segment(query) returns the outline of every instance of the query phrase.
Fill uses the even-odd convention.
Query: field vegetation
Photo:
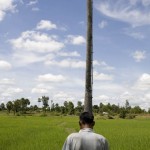
[[[70,133],[79,131],[78,120],[78,116],[83,110],[83,106],[82,102],[78,101],[76,106],[70,101],[65,101],[62,107],[58,103],[51,102],[50,107],[48,102],[49,98],[45,96],[40,98],[38,100],[39,105],[30,106],[30,100],[23,98],[12,101],[7,102],[7,104],[0,104],[0,150],[61,150],[61,149],[66,138]],[[107,103],[109,104],[105,104],[93,105],[93,111],[95,118],[96,124],[94,130],[98,133],[103,135],[109,140],[110,150],[150,150],[150,109],[147,111],[142,109],[138,106],[131,107],[127,99],[123,107],[118,105]],[[42,107],[40,104],[42,101]]]
[[[79,131],[78,122],[78,116],[52,116],[48,114],[45,118],[40,115],[28,116],[20,116],[8,115],[1,113],[0,116],[0,150],[57,150],[61,150],[63,144],[66,138],[70,133]],[[102,116],[97,115],[95,118],[96,124],[94,130],[98,133],[104,135],[108,139],[111,150],[149,150],[150,146],[150,118],[147,116],[134,119],[106,119]]]

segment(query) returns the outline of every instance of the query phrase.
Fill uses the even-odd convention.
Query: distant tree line
[[[38,98],[38,100],[39,106],[42,101],[42,107],[35,105],[30,105],[30,100],[25,98],[18,99],[13,101],[8,101],[5,106],[4,102],[0,104],[0,111],[7,110],[8,113],[13,112],[15,116],[17,113],[21,114],[42,112],[46,114],[46,112],[51,112],[52,114],[67,115],[79,115],[84,110],[84,106],[81,101],[78,101],[76,107],[75,106],[72,101],[64,101],[63,106],[61,106],[57,103],[54,103],[52,99],[49,107],[49,97],[43,96],[40,98]],[[101,103],[98,105],[93,105],[92,110],[93,108],[93,113],[98,114],[104,115],[108,115],[109,117],[117,115],[119,115],[120,118],[133,117],[133,119],[136,114],[149,113],[150,115],[150,107],[148,111],[146,111],[138,106],[131,107],[128,100],[126,100],[124,106],[122,106],[120,107],[119,105],[111,104],[110,103],[106,104]]]
[[[13,101],[8,101],[6,104],[6,105],[3,103],[1,103],[0,108],[0,110],[7,110],[9,114],[12,110],[14,114],[14,116],[17,112],[21,112],[22,114],[26,113],[26,112],[28,109],[28,105],[30,105],[30,100],[29,99],[21,98],[22,99],[17,99]]]

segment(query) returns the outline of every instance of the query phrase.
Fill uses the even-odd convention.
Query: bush
[[[125,119],[127,114],[126,110],[121,110],[120,115],[119,113],[119,117]]]
[[[18,112],[17,111],[16,116],[20,116],[20,113]]]
[[[48,116],[47,115],[46,113],[43,113],[39,116],[44,117]]]
[[[134,114],[128,114],[126,117],[126,119],[133,119],[137,116]]]
[[[108,119],[114,119],[114,117],[110,115],[108,115]]]

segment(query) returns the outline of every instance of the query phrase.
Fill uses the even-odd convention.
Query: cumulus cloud
[[[32,10],[32,11],[36,11],[34,12],[41,10],[37,7],[33,7]]]
[[[96,94],[97,91],[99,95],[101,91],[101,95],[103,93],[108,93],[110,95],[119,95],[125,91],[125,87],[122,85],[116,83],[108,82],[104,82],[101,84],[98,82],[94,82],[93,88],[94,88]]]
[[[45,62],[45,65],[52,66],[56,66],[64,68],[85,68],[86,66],[86,62],[82,60],[76,59],[66,58],[68,59],[65,59],[58,61],[51,59],[49,60],[48,58]],[[102,66],[100,67],[104,70],[110,71],[115,69],[114,67],[110,66],[106,63],[103,61],[100,62],[96,60],[93,61],[93,66]],[[61,53],[60,54],[61,56]]]
[[[61,42],[57,41],[57,36],[50,36],[47,34],[42,33],[34,31],[26,31],[22,33],[20,37],[15,39],[11,39],[10,42],[15,50],[24,50],[34,52],[41,53],[52,52],[57,51],[63,48],[64,46],[65,45]]]
[[[60,102],[69,101],[74,101],[75,98],[69,94],[63,91],[61,91],[59,92],[53,96],[53,99],[57,99],[55,100],[58,101],[60,104]]]
[[[85,68],[85,61],[78,60],[72,59],[65,59],[60,61],[50,60],[46,61],[45,64],[51,66],[56,66],[64,68]]]
[[[146,6],[150,6],[150,0],[141,0],[143,5]]]
[[[116,69],[112,66],[110,66],[104,61],[99,61],[95,60],[94,59],[93,64],[94,66],[98,65],[96,66],[102,66],[100,67],[104,70],[109,70],[107,71],[111,70],[109,71]]]
[[[101,21],[98,25],[100,29],[106,28],[105,27],[108,25],[107,21],[103,20],[104,21]]]
[[[31,0],[27,5],[29,6],[34,5],[38,3],[38,0]]]
[[[106,95],[100,95],[94,98],[98,100],[96,101],[99,101],[104,104],[108,104],[110,100],[110,97]]]
[[[55,24],[48,20],[41,20],[37,25],[36,29],[39,30],[48,30],[57,29],[57,28],[56,24]]]
[[[33,88],[31,92],[32,93],[43,94],[47,94],[49,91],[47,89],[43,88]]]
[[[99,73],[95,71],[93,73],[93,78],[94,80],[107,81],[112,81],[113,80],[113,76],[111,75],[106,74],[102,73]]]
[[[114,19],[122,21],[130,24],[134,27],[136,26],[149,25],[150,23],[150,13],[149,9],[150,5],[149,6],[150,2],[149,0],[125,0],[127,1],[122,0],[118,0],[114,2],[107,0],[102,0],[102,1],[96,4],[96,6],[97,10],[101,12],[103,14]]]
[[[62,75],[57,75],[49,74],[45,74],[43,75],[39,75],[37,79],[37,81],[42,82],[61,82],[66,80],[66,78]]]
[[[52,91],[53,87],[48,85],[49,84],[45,84],[41,83],[43,84],[39,84],[31,90],[31,93],[42,94],[46,94],[50,92],[51,89]]]
[[[23,66],[33,63],[42,62],[47,58],[45,56],[41,56],[31,52],[17,52],[19,53],[14,53],[13,55],[13,59],[16,67],[17,66]]]
[[[16,94],[22,93],[23,91],[24,90],[20,88],[10,87],[6,89],[5,90],[1,95],[1,96],[6,97],[12,96]]]
[[[145,53],[147,52],[143,51],[135,51],[132,55],[132,56],[135,60],[136,62],[140,62],[146,58],[146,54]]]
[[[12,68],[12,66],[9,62],[2,60],[0,60],[0,70],[8,70]]]
[[[4,18],[6,14],[6,13],[10,11],[10,12],[14,12],[15,10],[16,5],[14,4],[14,0],[0,0],[0,20],[1,22]]]
[[[136,6],[134,5],[141,4],[143,6],[147,7],[150,6],[150,0],[129,0],[130,4]]]
[[[84,37],[80,35],[74,36],[76,35],[68,35],[67,38],[66,42],[70,44],[77,45],[81,45],[86,43],[86,41]]]
[[[150,88],[150,74],[146,73],[143,73],[139,78],[133,88],[139,90],[146,91],[144,90],[149,90]]]
[[[4,78],[2,79],[0,79],[0,84],[3,85],[11,85],[15,83],[14,80],[15,79]]]
[[[79,57],[81,55],[76,51],[72,51],[74,52],[61,52],[57,53],[57,55],[65,57]]]
[[[141,40],[145,38],[145,35],[143,33],[139,32],[126,32],[125,34],[135,39]]]

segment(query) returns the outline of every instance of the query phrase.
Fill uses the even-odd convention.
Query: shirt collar
[[[93,132],[93,129],[89,128],[84,128],[80,130],[79,133],[84,132]]]

